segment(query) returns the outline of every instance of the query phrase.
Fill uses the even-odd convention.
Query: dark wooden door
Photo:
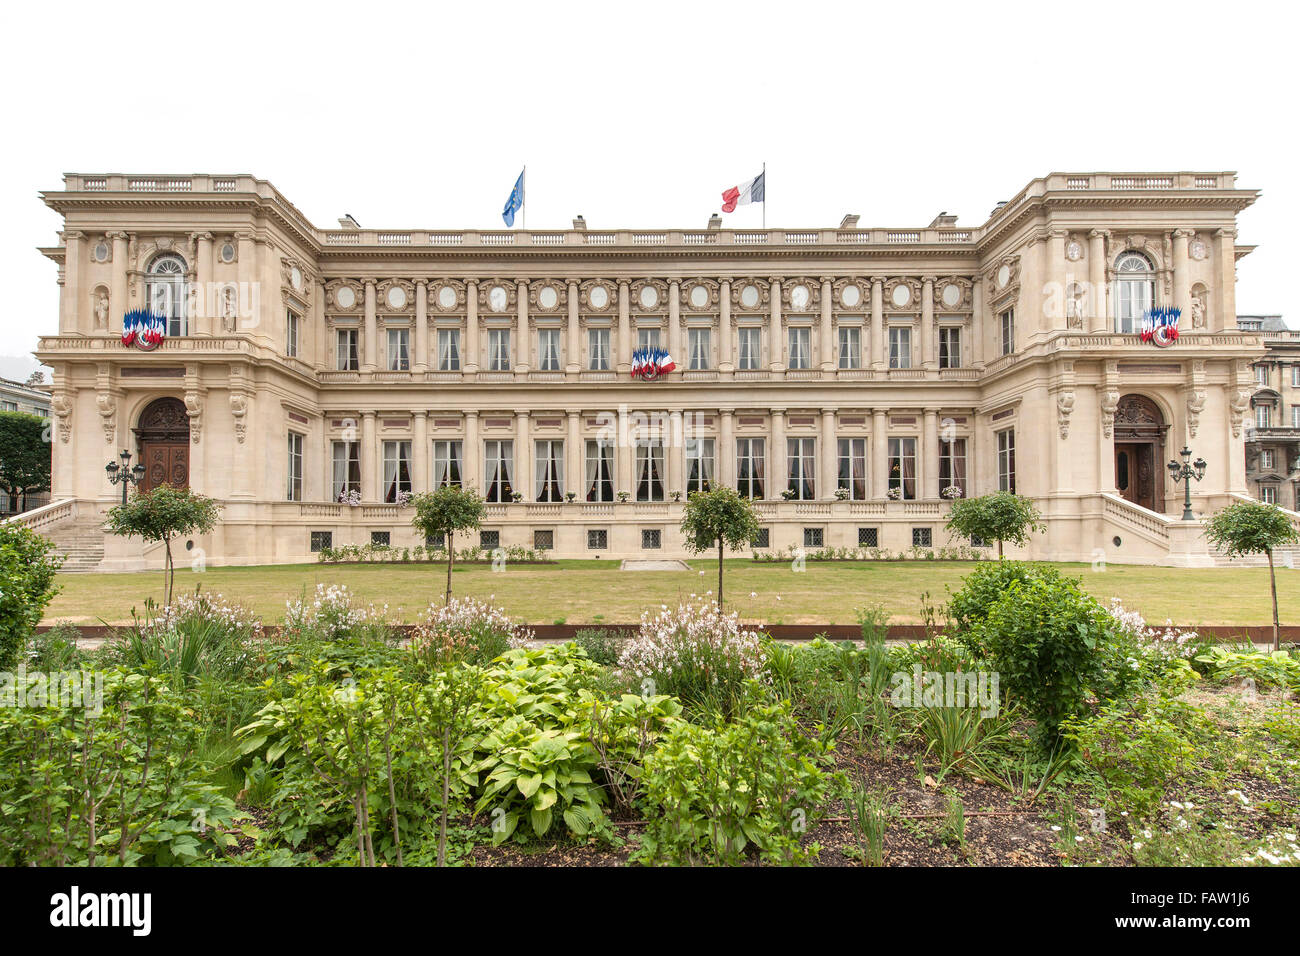
[[[1115,483],[1120,495],[1133,503],[1150,510],[1155,510],[1156,486],[1155,457],[1155,445],[1151,442],[1117,442],[1115,446]]]
[[[189,443],[161,441],[146,441],[142,448],[142,456],[145,467],[145,475],[141,485],[142,490],[147,491],[164,483],[180,488],[189,487]]]

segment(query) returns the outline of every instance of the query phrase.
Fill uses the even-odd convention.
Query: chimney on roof
[[[721,229],[722,223],[720,215],[716,212],[709,218],[707,229],[710,231],[716,231]]]
[[[360,225],[351,214],[345,213],[344,217],[340,218],[338,221],[340,228],[347,230],[357,230],[361,229]]]
[[[937,215],[928,228],[941,228],[955,226],[958,216],[956,215],[949,215],[945,211]]]
[[[853,229],[857,227],[859,219],[859,214],[846,214],[842,219],[839,228],[842,229]]]
[[[572,228],[576,231],[586,231],[586,224],[585,219],[582,214],[578,214],[572,221]]]

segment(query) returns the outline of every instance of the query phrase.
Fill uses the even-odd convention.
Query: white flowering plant
[[[511,620],[502,609],[491,603],[470,597],[454,597],[443,604],[430,604],[412,634],[412,649],[419,657],[442,664],[454,662],[487,663],[507,650],[523,647],[535,637],[532,631]]]
[[[282,634],[290,640],[308,638],[331,641],[353,638],[387,638],[389,634],[388,605],[377,606],[373,604],[362,606],[354,602],[353,596],[346,585],[319,583],[310,601],[305,596],[296,601],[287,601]]]
[[[1192,658],[1198,651],[1202,643],[1197,631],[1177,628],[1169,619],[1162,628],[1150,626],[1139,611],[1126,609],[1119,598],[1111,597],[1107,610],[1121,632],[1133,641],[1140,655],[1140,659],[1134,658],[1133,665],[1139,665],[1145,661],[1167,661]]]

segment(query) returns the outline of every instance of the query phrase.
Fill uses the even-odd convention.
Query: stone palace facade
[[[1257,198],[1228,172],[1169,173],[1056,173],[1032,181],[975,228],[942,214],[926,227],[868,228],[850,214],[835,228],[732,230],[716,217],[699,229],[616,229],[498,230],[364,229],[348,218],[332,229],[313,225],[269,183],[246,175],[72,175],[42,199],[65,220],[58,245],[40,250],[59,267],[59,333],[42,339],[36,356],[54,370],[53,502],[29,520],[46,533],[93,526],[120,495],[104,468],[125,449],[146,466],[144,484],[183,483],[223,501],[223,521],[213,534],[186,544],[212,565],[313,561],[319,548],[374,541],[414,547],[404,493],[460,481],[489,500],[482,537],[457,544],[543,549],[557,557],[681,557],[680,500],[693,489],[729,484],[757,500],[764,530],[758,548],[939,548],[962,545],[943,530],[950,497],[1008,489],[1035,498],[1048,523],[1029,554],[1063,560],[1210,564],[1198,523],[1180,523],[1182,495],[1164,466],[1186,444],[1209,465],[1192,498],[1199,514],[1247,493],[1243,424],[1250,417],[1262,334],[1238,328],[1234,304],[1237,214]],[[112,539],[87,563],[107,570],[153,566],[159,549]],[[1182,309],[1179,338],[1163,348],[1139,336],[1146,309],[1164,304]],[[124,314],[144,308],[158,316],[161,344],[123,343]],[[631,374],[643,349],[668,353],[677,368],[650,380]]]

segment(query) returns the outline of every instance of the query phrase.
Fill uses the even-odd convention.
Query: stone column
[[[379,353],[376,300],[376,288],[373,280],[367,278],[364,285],[364,327],[363,331],[364,339],[363,347],[364,351],[362,366],[363,371],[372,372],[381,366]]]
[[[870,343],[871,357],[871,367],[875,370],[883,370],[887,368],[888,358],[885,349],[885,339],[883,313],[883,280],[878,277],[873,277],[871,281],[871,339]]]
[[[1088,329],[1093,332],[1103,332],[1109,330],[1107,302],[1105,241],[1107,233],[1103,230],[1094,229],[1089,232],[1088,253],[1089,285],[1088,298],[1090,317]]]
[[[785,352],[785,331],[783,325],[783,319],[781,299],[781,281],[774,277],[770,282],[770,307],[771,311],[770,320],[771,335],[770,370],[783,378],[786,367]]]
[[[78,231],[65,231],[63,236],[65,250],[62,298],[60,303],[62,318],[60,324],[60,333],[86,332],[93,329],[93,310],[88,303],[82,303],[81,279],[85,235]]]
[[[923,481],[919,497],[925,499],[939,499],[939,454],[938,409],[933,407],[924,408],[923,447],[920,453],[920,462]]]
[[[1219,331],[1236,328],[1235,297],[1235,231],[1230,229],[1220,229],[1215,231],[1215,265],[1218,272],[1217,283],[1218,309],[1211,308],[1210,320],[1207,324],[1207,331]]]
[[[414,492],[430,491],[430,477],[431,447],[428,436],[428,410],[415,410],[414,415],[412,449],[412,481]]]
[[[982,368],[984,364],[984,345],[988,322],[985,295],[986,284],[982,275],[976,275],[973,280],[972,291],[972,315],[970,340],[972,366]]]
[[[633,347],[631,326],[629,288],[626,280],[620,280],[618,287],[618,318],[617,341],[617,371],[621,374],[626,374],[630,372]]]
[[[213,237],[211,233],[197,233],[192,236],[196,243],[196,261],[194,265],[196,288],[190,298],[194,326],[190,331],[205,334],[214,334],[219,328],[215,317],[220,303],[219,297],[212,294],[213,268]],[[308,324],[308,318],[305,314],[303,318],[304,327]],[[319,335],[313,328],[310,334]]]
[[[820,367],[825,372],[829,372],[835,369],[837,365],[837,359],[834,339],[833,320],[833,283],[831,277],[823,277],[821,292],[821,315],[819,333]]]
[[[732,356],[732,342],[734,333],[731,317],[731,286],[730,279],[720,279],[719,302],[719,369],[723,372],[734,372],[734,364]]]
[[[1051,229],[1047,243],[1046,261],[1043,271],[1042,288],[1047,289],[1047,283],[1055,283],[1054,287],[1057,291],[1056,295],[1042,297],[1047,301],[1055,301],[1059,303],[1059,313],[1054,315],[1044,315],[1043,329],[1068,328],[1068,286],[1073,277],[1068,275],[1066,269],[1065,246],[1067,235],[1064,229]]]
[[[482,495],[485,491],[481,486],[481,479],[480,475],[482,456],[478,434],[478,412],[474,410],[466,410],[464,414],[464,435],[461,452],[462,488],[472,489]]]
[[[414,344],[415,354],[411,369],[417,374],[421,376],[429,370],[430,349],[427,310],[428,298],[426,280],[420,279],[415,282],[415,327]]]
[[[128,284],[127,275],[128,235],[122,231],[109,234],[112,242],[112,267],[110,283],[110,309],[108,321],[108,332],[121,332],[123,316],[128,309]]]
[[[463,344],[463,370],[469,374],[476,374],[479,368],[479,359],[480,337],[478,317],[478,289],[477,282],[469,279],[466,283],[466,321],[465,340]]]
[[[382,502],[382,463],[376,443],[376,413],[372,411],[363,411],[362,416],[361,451],[362,495],[364,502]]]
[[[581,410],[572,410],[567,411],[567,433],[565,451],[565,459],[564,492],[574,492],[581,500],[585,492],[584,483],[584,448],[581,436]],[[570,302],[575,301],[571,293]]]
[[[887,419],[885,410],[877,408],[872,412],[872,460],[870,464],[871,486],[869,493],[872,498],[885,499],[888,488],[888,442]]]
[[[820,442],[821,449],[816,489],[818,498],[833,500],[838,478],[837,471],[838,450],[835,426],[836,422],[836,413],[834,408],[823,408],[822,413]]]
[[[683,348],[683,341],[680,311],[680,286],[678,280],[672,280],[669,284],[668,339],[667,348],[670,356],[676,364],[679,372],[688,368],[688,358]]]
[[[581,358],[582,354],[581,345],[581,326],[579,314],[579,289],[577,281],[570,281],[567,286],[567,321],[566,372],[571,373],[578,373],[582,368]],[[577,486],[571,484],[571,489]]]
[[[522,494],[524,502],[533,502],[533,477],[532,473],[533,453],[531,442],[529,423],[529,411],[520,409],[516,414],[516,427],[514,459],[513,491]]]
[[[781,493],[788,485],[787,450],[785,433],[784,408],[771,408],[770,447],[768,457],[770,471],[768,477],[767,498],[773,500],[781,500]]]
[[[1172,278],[1173,294],[1173,305],[1180,310],[1184,319],[1179,322],[1182,328],[1190,328],[1191,310],[1188,248],[1191,231],[1179,229],[1173,232],[1173,274]]]
[[[236,313],[233,323],[235,329],[261,331],[260,326],[263,317],[259,314],[244,314],[244,308],[253,309],[260,313],[262,298],[260,292],[255,293],[257,278],[257,244],[253,233],[240,233],[236,235],[237,247],[237,268]]]
[[[314,280],[314,297],[312,313],[312,334],[314,361],[321,368],[332,368],[330,349],[330,337],[331,331],[325,320],[325,285],[320,277]],[[214,334],[220,331],[220,319],[215,311],[210,319],[211,330]]]
[[[527,373],[531,365],[531,348],[532,344],[529,333],[528,292],[528,282],[520,279],[517,283],[517,310],[515,336],[514,369],[515,373]]]
[[[719,486],[736,488],[736,441],[734,437],[734,408],[721,408],[719,412],[720,418],[718,446],[715,450],[716,481]]]
[[[921,335],[922,367],[926,369],[934,369],[937,365],[937,359],[935,345],[933,295],[933,278],[925,277],[922,283],[921,324]]]

